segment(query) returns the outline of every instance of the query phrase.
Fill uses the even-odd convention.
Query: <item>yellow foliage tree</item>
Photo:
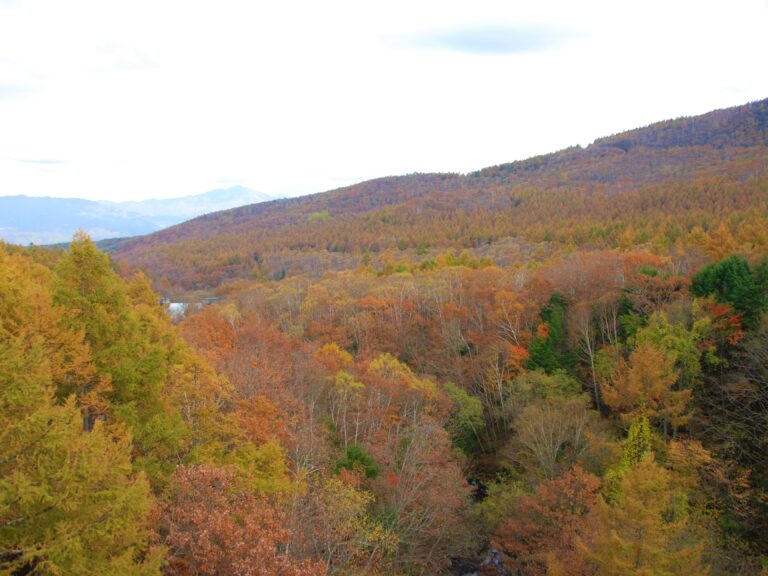
[[[689,419],[688,404],[691,397],[691,390],[676,390],[675,385],[679,377],[673,359],[650,342],[645,342],[632,352],[628,363],[622,360],[610,378],[603,382],[601,389],[605,405],[621,414],[622,419],[629,421],[644,413],[653,421],[661,424],[666,435],[670,426],[675,427],[685,424]]]
[[[671,473],[657,464],[649,453],[622,477],[616,501],[609,505],[602,497],[598,499],[593,525],[594,533],[587,539],[579,540],[579,547],[583,555],[598,568],[598,573],[604,576],[673,576],[693,574],[704,576],[709,572],[702,559],[702,545],[700,535],[690,521],[686,493],[676,486]]]

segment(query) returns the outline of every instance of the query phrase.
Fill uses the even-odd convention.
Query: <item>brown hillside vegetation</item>
[[[608,248],[645,244],[658,253],[666,253],[677,243],[720,243],[723,235],[743,252],[766,244],[766,210],[768,206],[768,100],[694,117],[665,122],[599,140],[586,148],[572,148],[548,155],[481,170],[470,174],[419,174],[378,179],[321,194],[248,206],[208,215],[157,233],[123,242],[114,253],[118,260],[145,268],[177,290],[211,289],[230,279],[278,278],[307,272],[318,276],[323,270],[351,268],[369,262],[378,267],[397,260],[421,261],[447,250],[469,250],[474,256],[492,255],[503,263],[517,258],[519,252],[535,251],[541,242]]]

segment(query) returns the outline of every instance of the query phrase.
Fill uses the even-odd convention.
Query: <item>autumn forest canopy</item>
[[[267,202],[210,214],[147,236],[96,244],[79,232],[67,250],[0,244],[0,575],[387,575],[478,574],[489,576],[768,575],[768,100],[696,117],[663,122],[544,156],[465,174],[420,174],[383,178],[308,197]],[[184,316],[170,317],[160,298],[188,304]]]

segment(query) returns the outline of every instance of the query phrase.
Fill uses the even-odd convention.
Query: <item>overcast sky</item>
[[[179,196],[239,184],[274,195],[294,195],[322,191],[374,177],[415,172],[463,172],[547,152],[667,118],[695,114],[768,97],[768,0],[558,1],[384,1],[151,1],[0,0],[0,195],[25,194],[120,200]]]

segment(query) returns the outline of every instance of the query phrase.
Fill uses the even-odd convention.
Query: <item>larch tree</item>
[[[628,363],[621,360],[612,377],[604,383],[602,389],[604,401],[607,406],[619,413],[624,420],[629,421],[641,414],[645,414],[653,421],[662,425],[665,435],[672,429],[686,423],[690,419],[689,405],[691,390],[678,390],[674,388],[679,376],[674,361],[671,357],[651,343],[644,343],[632,352]]]
[[[595,533],[579,541],[579,546],[584,557],[596,566],[598,574],[609,576],[681,576],[689,574],[706,575],[709,571],[702,558],[702,540],[690,518],[686,493],[675,484],[671,473],[656,463],[649,452],[621,478],[616,501],[609,505],[601,496],[597,501],[594,516],[591,522]]]
[[[57,349],[58,342],[48,339],[55,329],[17,323],[7,310],[0,310],[0,442],[3,448],[0,458],[0,574],[70,574],[95,575],[108,574],[143,575],[159,574],[163,551],[161,547],[150,547],[148,518],[153,502],[145,476],[132,469],[130,435],[122,425],[109,425],[98,419],[86,431],[74,394],[62,400],[56,398],[54,381],[62,372],[62,356],[49,352]],[[12,269],[3,255],[0,259],[0,294],[16,293],[22,302],[29,298],[36,303],[41,318],[55,318],[48,297],[26,277],[17,274],[22,268]]]

